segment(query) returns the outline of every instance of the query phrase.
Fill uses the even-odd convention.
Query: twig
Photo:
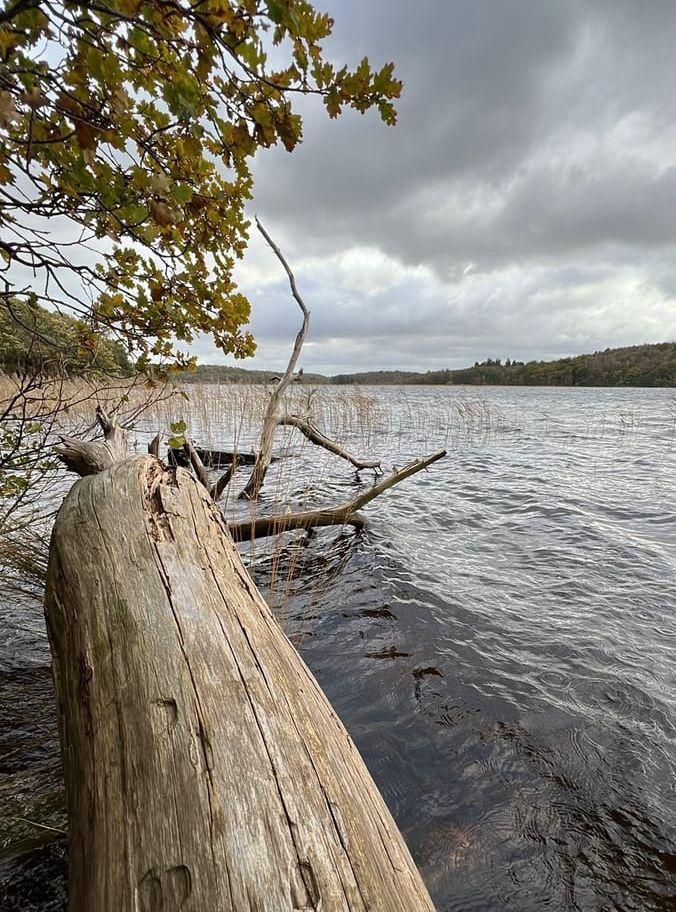
[[[64,835],[67,835],[67,831],[62,829],[39,823],[37,821],[33,821],[29,819],[17,816],[10,816],[9,819],[18,821],[26,823],[39,828],[47,830]]]

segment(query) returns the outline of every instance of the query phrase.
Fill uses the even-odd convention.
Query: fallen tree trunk
[[[443,450],[413,461],[401,469],[396,470],[373,485],[345,504],[319,509],[276,514],[228,524],[228,528],[234,540],[239,542],[277,534],[296,529],[307,529],[337,525],[350,525],[363,528],[367,520],[357,511],[388,489],[414,474],[426,468],[446,455],[447,451]]]
[[[52,651],[69,814],[70,910],[105,912],[380,912],[428,912],[434,908],[402,838],[351,739],[316,682],[271,615],[244,568],[221,515],[204,488],[184,470],[164,467],[152,455],[126,460],[76,483],[64,502],[53,531],[45,608]]]
[[[193,445],[195,452],[207,469],[228,469],[234,461],[239,465],[254,465],[259,454],[235,451],[227,451]],[[186,468],[191,467],[191,460],[186,454],[183,447],[169,447],[167,451],[167,461],[169,465],[180,466]],[[275,457],[270,461],[275,461]]]

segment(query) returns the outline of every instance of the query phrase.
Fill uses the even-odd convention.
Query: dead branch
[[[124,459],[128,449],[126,432],[98,405],[96,411],[97,421],[104,433],[104,440],[87,441],[72,437],[64,436],[60,437],[61,444],[54,447],[54,451],[67,468],[81,476],[85,476],[97,473]]]
[[[235,455],[232,462],[228,468],[224,471],[215,484],[211,487],[210,491],[212,498],[216,503],[219,500],[229,483],[235,473],[237,465],[237,459]]]
[[[159,452],[161,440],[161,434],[157,433],[148,446],[148,454],[156,456],[154,457],[159,458]]]
[[[281,263],[287,274],[292,295],[303,313],[303,320],[284,374],[273,390],[267,404],[264,418],[259,455],[247,484],[240,494],[241,498],[252,500],[258,497],[270,463],[275,431],[277,426],[277,416],[280,398],[293,379],[294,372],[304,341],[308,329],[310,313],[298,291],[293,273],[280,250],[256,217],[257,227]]]
[[[381,464],[380,460],[363,460],[352,455],[339,444],[327,437],[308,420],[296,415],[287,415],[278,419],[277,424],[281,426],[292,426],[296,428],[311,442],[323,448],[349,462],[358,470],[367,469],[379,469]]]
[[[446,451],[442,450],[425,457],[414,460],[403,468],[393,472],[379,481],[345,504],[318,510],[313,510],[259,517],[252,521],[244,521],[230,524],[229,529],[235,541],[243,541],[272,535],[296,529],[306,529],[324,526],[348,524],[360,527],[365,526],[365,518],[358,513],[361,508],[388,489],[414,474],[426,468],[446,455]]]
[[[213,501],[217,502],[220,498],[225,490],[236,470],[236,456],[234,453],[232,461],[228,467],[221,475],[215,484],[211,484],[207,470],[198,451],[194,446],[191,441],[186,440],[183,449],[196,476],[209,493]]]
[[[186,440],[183,445],[183,449],[197,478],[204,487],[209,491],[211,487],[211,484],[208,473],[201,459],[190,440]]]

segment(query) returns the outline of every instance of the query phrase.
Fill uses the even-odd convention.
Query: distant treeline
[[[522,361],[509,359],[489,358],[470,367],[458,370],[441,370],[418,373],[391,371],[340,375],[332,378],[335,383],[377,383],[424,384],[594,386],[617,386],[672,387],[676,384],[676,343],[670,342],[619,348],[551,361]]]
[[[326,376],[315,374],[304,374],[301,380],[313,384],[335,383],[340,384],[445,385],[449,384],[490,385],[615,386],[672,387],[676,385],[676,342],[666,342],[619,348],[551,361],[522,361],[509,359],[489,358],[468,368],[456,370],[445,369],[421,373],[406,371],[374,371]],[[220,365],[200,365],[196,371],[183,375],[182,380],[197,382],[272,382],[276,375],[270,371],[255,371]]]
[[[423,384],[598,386],[676,387],[676,342],[666,342],[619,348],[551,361],[522,361],[510,359],[489,358],[470,367],[457,370],[445,369],[425,372],[397,371],[370,371],[328,376],[306,373],[296,378],[310,384],[419,385]],[[75,376],[94,371],[102,374],[129,375],[134,371],[120,343],[88,334],[86,325],[72,317],[47,310],[38,304],[18,303],[0,305],[0,372],[8,373],[39,368],[63,372]],[[269,383],[279,377],[273,372],[221,365],[199,365],[196,370],[182,373],[179,378],[184,382]]]
[[[4,301],[0,306],[0,372],[7,374],[42,371],[47,373],[72,376],[95,373],[103,375],[130,375],[134,372],[123,347],[117,342],[89,333],[86,324],[70,316],[46,309],[38,304],[24,301]]]

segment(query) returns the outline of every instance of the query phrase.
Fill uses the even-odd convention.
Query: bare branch
[[[324,526],[348,524],[362,527],[366,521],[357,511],[388,489],[414,474],[426,468],[446,455],[446,451],[442,450],[414,461],[385,477],[350,501],[342,505],[322,509],[260,517],[252,521],[244,521],[230,524],[229,529],[235,541],[243,541],[301,528],[306,529]]]
[[[311,442],[323,448],[349,462],[358,470],[367,469],[379,469],[381,464],[380,460],[364,460],[352,455],[339,444],[327,437],[313,425],[310,421],[295,415],[286,415],[277,420],[278,425],[296,427]]]
[[[256,498],[260,492],[269,466],[277,420],[277,416],[280,398],[293,379],[294,371],[302,348],[309,324],[310,313],[298,291],[294,275],[282,253],[262,225],[258,218],[256,218],[257,227],[280,261],[288,276],[292,295],[296,301],[303,315],[302,325],[297,335],[291,355],[284,374],[277,384],[268,401],[264,417],[259,456],[249,479],[239,497],[252,500]]]

